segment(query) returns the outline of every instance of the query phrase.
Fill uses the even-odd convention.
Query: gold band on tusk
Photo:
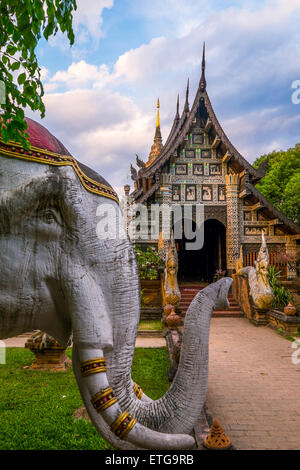
[[[102,372],[106,372],[107,371],[105,358],[97,358],[89,360],[80,363],[80,367],[81,371],[83,377],[89,376],[89,375]]]
[[[107,388],[99,392],[91,398],[91,401],[94,407],[98,413],[102,412],[103,411],[111,406],[117,402],[117,399],[112,389],[113,388]]]
[[[136,423],[136,419],[133,418],[127,411],[123,412],[111,426],[111,430],[115,435],[121,439],[124,439],[132,429]]]
[[[143,395],[143,391],[141,387],[137,384],[135,383],[133,388],[134,394],[138,397],[136,398],[141,399],[142,395]]]

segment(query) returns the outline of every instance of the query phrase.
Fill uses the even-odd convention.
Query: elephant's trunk
[[[186,314],[183,341],[180,360],[177,373],[169,390],[161,399],[148,403],[136,399],[132,392],[132,384],[130,380],[130,372],[128,368],[122,371],[117,368],[117,376],[113,375],[112,381],[122,404],[144,425],[163,432],[175,432],[191,434],[196,421],[205,401],[208,371],[209,329],[212,311],[217,307],[228,308],[227,294],[233,279],[226,278],[206,288],[195,297]],[[120,356],[123,366],[129,362],[129,351],[124,347],[123,352]],[[111,372],[113,374],[114,367]]]

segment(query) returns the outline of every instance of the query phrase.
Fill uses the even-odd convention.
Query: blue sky
[[[161,126],[163,138],[166,141],[174,116],[177,96],[179,92],[182,106],[185,94],[186,80],[190,78],[190,105],[193,100],[200,76],[202,43],[206,41],[207,89],[216,113],[227,135],[242,154],[251,162],[263,153],[278,149],[287,149],[300,141],[300,106],[292,103],[292,81],[300,79],[300,0],[209,0],[118,0],[77,0],[78,10],[74,15],[75,43],[71,49],[67,40],[61,33],[47,43],[41,40],[37,52],[42,69],[45,88],[46,117],[41,123],[62,141],[75,157],[98,171],[119,191],[125,183],[130,182],[129,167],[137,152],[146,161],[152,143],[155,127],[155,103],[158,95],[161,103]],[[39,122],[38,114],[27,113]]]

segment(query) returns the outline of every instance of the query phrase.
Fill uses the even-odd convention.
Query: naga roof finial
[[[179,93],[177,99],[176,114],[175,119],[179,120],[180,116],[179,115]]]
[[[205,75],[205,41],[203,44],[202,67],[202,72],[199,85],[201,91],[204,92],[206,89],[206,84],[207,86]]]
[[[184,111],[188,113],[189,111],[189,100],[188,102],[189,98],[189,79],[188,77],[186,92],[186,99],[184,109]]]

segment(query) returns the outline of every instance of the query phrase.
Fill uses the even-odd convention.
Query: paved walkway
[[[166,347],[166,342],[164,338],[144,338],[138,337],[136,341],[136,347],[141,348],[153,348]],[[5,339],[4,342],[6,347],[24,347],[27,340],[30,335],[31,334],[26,334],[16,337]]]
[[[300,365],[292,364],[291,355],[296,350],[291,347],[292,343],[279,335],[268,327],[255,327],[247,320],[243,318],[212,318],[210,345],[210,363],[207,407],[214,417],[218,417],[236,449],[300,449]]]

